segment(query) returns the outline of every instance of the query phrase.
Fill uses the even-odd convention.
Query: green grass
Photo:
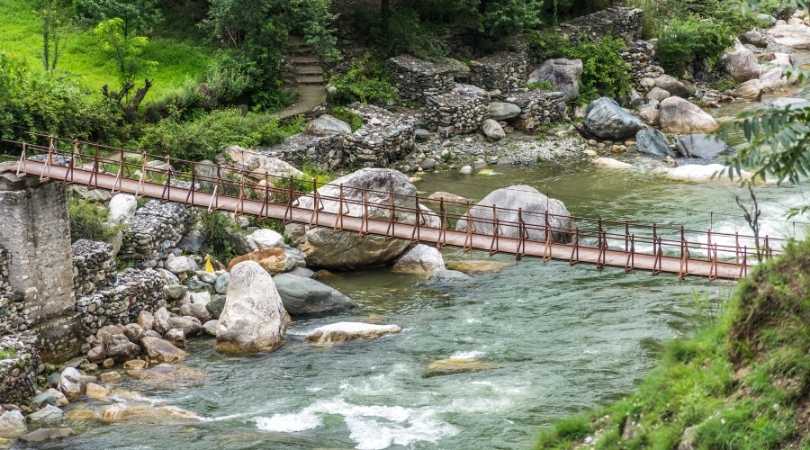
[[[0,348],[0,360],[9,359],[16,357],[17,353],[15,349],[8,349]]]
[[[695,449],[763,450],[787,448],[810,449],[810,306],[810,242],[790,245],[784,257],[760,267],[747,279],[740,282],[734,297],[719,319],[710,323],[693,338],[673,341],[665,346],[659,365],[644,380],[635,393],[610,405],[576,417],[562,420],[541,432],[535,449],[570,449],[581,445],[589,435],[594,444],[582,448],[611,449],[674,449],[689,435]]]
[[[158,62],[156,69],[148,75],[154,80],[154,85],[145,103],[156,100],[181,86],[189,80],[195,80],[206,70],[214,55],[213,49],[192,41],[174,37],[158,37],[151,38],[149,45],[144,53],[144,58]],[[117,85],[117,79],[114,65],[97,47],[92,30],[73,27],[65,34],[64,50],[60,56],[57,71],[69,74],[75,77],[96,95],[104,84]],[[39,20],[29,0],[0,0],[0,50],[24,61],[33,69],[43,70],[41,61],[42,43]]]

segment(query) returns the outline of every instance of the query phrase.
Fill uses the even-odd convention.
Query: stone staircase
[[[326,101],[326,87],[327,81],[326,74],[315,51],[300,38],[291,36],[288,47],[286,79],[289,86],[294,86],[298,96],[296,103],[279,113],[281,119],[307,113]]]

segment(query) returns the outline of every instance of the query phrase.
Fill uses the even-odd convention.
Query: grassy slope
[[[810,241],[791,246],[784,258],[767,264],[740,283],[734,299],[719,321],[708,326],[694,338],[675,341],[667,345],[658,368],[648,375],[634,394],[602,409],[561,421],[540,434],[536,449],[561,449],[578,448],[623,449],[810,449]]]
[[[148,99],[154,100],[179,87],[188,80],[196,79],[207,67],[214,51],[200,43],[169,37],[154,37],[144,55],[147,59],[158,61],[158,66],[150,76],[156,81]],[[29,0],[0,0],[0,50],[26,61],[31,68],[41,70],[42,41],[39,20]],[[116,84],[114,65],[98,50],[91,30],[73,29],[67,35],[64,49],[57,70],[74,75],[95,94],[107,83]]]

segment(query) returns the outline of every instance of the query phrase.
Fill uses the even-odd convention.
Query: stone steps
[[[288,58],[288,60],[291,64],[296,65],[300,64],[304,65],[309,64],[319,64],[319,59],[315,57],[310,55],[303,56],[293,56]]]
[[[306,75],[304,76],[297,76],[295,79],[296,83],[306,85],[313,85],[313,84],[317,85],[326,83],[326,79],[321,75]]]
[[[317,75],[323,75],[325,70],[319,65],[293,65],[293,70],[295,74],[300,76]]]

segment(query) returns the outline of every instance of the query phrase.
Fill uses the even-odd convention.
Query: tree
[[[148,35],[163,19],[159,0],[75,0],[76,15],[82,20],[91,24],[95,24],[115,18],[122,19],[122,29],[124,36],[137,35]]]
[[[42,60],[43,66],[46,72],[53,72],[57,67],[61,53],[62,33],[65,27],[69,21],[68,6],[63,0],[40,0],[37,5],[42,24],[41,32],[43,40],[43,47]]]

